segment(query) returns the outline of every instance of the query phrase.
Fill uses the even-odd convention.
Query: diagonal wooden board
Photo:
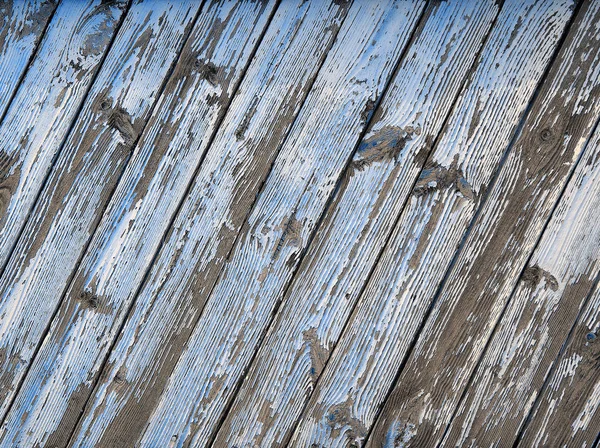
[[[348,443],[362,444],[383,402],[449,264],[479,204],[483,189],[488,185],[547,66],[569,19],[572,1],[505,1],[468,86],[461,95],[439,143],[429,159],[395,228],[390,240],[331,357],[299,422],[290,445],[303,447],[309,445],[344,446]]]
[[[165,384],[192,330],[192,326],[220,273],[228,255],[278,151],[285,139],[339,30],[348,8],[346,3],[308,2],[283,2],[279,6],[233,100],[229,110],[212,143],[188,194],[155,261],[126,321],[74,436],[73,443],[109,447],[134,444],[143,430]]]
[[[56,287],[64,287],[99,220],[139,135],[148,119],[166,77],[182,46],[199,6],[194,1],[172,3],[136,2],[128,12],[94,84],[30,217],[0,280],[0,348],[5,353],[0,386],[3,394],[0,410],[4,414],[44,334],[62,294]],[[17,435],[3,431],[3,444],[11,444]],[[21,431],[17,437],[27,437],[27,431]],[[53,283],[58,279],[63,279],[63,283]]]
[[[526,427],[519,445],[524,447],[533,446],[571,446],[575,447],[594,446],[594,440],[598,440],[600,429],[600,377],[598,373],[598,361],[600,357],[600,288],[597,287],[579,317],[565,346],[555,363],[555,368],[550,373],[531,418]],[[598,226],[596,220],[593,226]]]
[[[363,286],[418,174],[481,48],[499,9],[493,1],[473,3],[454,1],[433,4],[428,7],[411,45],[378,109],[366,135],[352,161],[352,168],[343,181],[300,266],[275,322],[269,332],[214,443],[215,446],[285,446],[293,428],[335,344]]]
[[[378,427],[373,432],[374,447],[395,431],[410,428],[411,442],[420,445],[436,444],[442,437],[492,332],[545,225],[592,131],[600,110],[600,59],[595,27],[600,14],[600,2],[586,2],[581,9],[534,104],[521,132],[505,162],[472,228],[408,360],[382,413]],[[487,437],[498,435],[490,430]],[[549,273],[559,279],[559,273]]]
[[[600,132],[598,131],[583,153],[573,175],[516,288],[470,383],[441,446],[463,445],[474,439],[479,446],[513,445],[524,423],[551,367],[568,335],[600,271],[600,227],[596,225],[600,219]],[[560,113],[583,111],[592,124],[599,111],[581,104],[562,109]],[[590,43],[596,40],[596,52],[590,52],[588,47],[585,53],[600,76],[600,44],[599,40],[587,37]],[[568,135],[571,140],[581,140],[580,130],[589,131],[590,126],[583,122],[573,127],[579,135]],[[589,13],[588,29],[593,29],[600,18]],[[599,75],[589,83],[600,85]],[[555,170],[544,163],[543,172]],[[598,101],[598,94],[587,101]],[[571,50],[568,54],[582,55]],[[598,36],[598,28],[593,32]]]
[[[89,0],[77,2],[67,1],[59,5],[36,54],[0,126],[0,220],[0,268],[5,265],[56,157],[80,108],[125,10],[125,1],[116,2],[108,6],[102,4],[100,0]]]
[[[91,392],[93,382],[125,316],[136,290],[132,285],[139,284],[193,175],[242,77],[246,67],[275,8],[275,3],[218,1],[207,4],[200,14],[164,91],[112,198],[47,335],[17,397],[5,424],[8,432],[29,430],[28,441],[44,442],[46,435],[56,433],[48,439],[48,443],[67,440],[76,425],[82,406]],[[57,300],[66,286],[67,276],[54,278],[55,295]],[[96,308],[90,308],[81,303],[82,293],[96,302]]]
[[[57,0],[50,1],[44,0],[35,0],[25,1],[13,0],[0,3],[0,118],[4,115],[15,92],[18,88],[20,83],[49,23],[57,5]]]
[[[208,446],[227,407],[270,321],[273,311],[298,264],[332,192],[366,126],[365,119],[361,115],[369,106],[369,101],[379,102],[378,95],[386,85],[425,5],[421,3],[390,1],[377,3],[366,0],[353,3],[310,93],[269,175],[220,279],[213,291],[140,441],[141,446],[164,446],[174,434],[196,446]]]

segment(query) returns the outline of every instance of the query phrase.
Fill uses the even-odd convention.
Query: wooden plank
[[[548,63],[570,16],[572,2],[514,1],[505,2],[468,86],[460,97],[443,135],[416,184],[412,194],[338,344],[321,376],[289,446],[345,446],[349,443],[362,444],[379,408],[392,386],[394,378],[450,262],[475,212],[483,190],[490,181]]]
[[[103,217],[71,283],[66,296],[7,418],[7,432],[29,432],[28,439],[31,443],[45,441],[45,434],[49,434],[48,443],[67,440],[74,428],[82,406],[91,392],[93,381],[105,358],[147,269],[182,198],[234,93],[275,7],[275,3],[219,1],[207,5],[199,16],[171,77],[127,166]],[[82,291],[95,299],[101,312],[86,312],[81,305]],[[56,301],[67,285],[68,276],[53,278],[52,289],[56,291]],[[61,266],[73,269],[75,258],[70,266],[63,261]]]
[[[383,3],[366,0],[354,2],[300,114],[278,157],[244,229],[173,372],[140,440],[142,446],[165,446],[174,434],[196,446],[210,445],[219,423],[271,319],[272,313],[295,270],[333,190],[365,128],[364,111],[379,101],[378,94],[384,89],[425,5],[393,0]],[[182,257],[177,261],[188,267],[194,260]],[[194,286],[183,292],[189,296]],[[140,339],[137,344],[145,345],[145,339]]]
[[[191,332],[195,321],[221,270],[275,157],[303,103],[347,12],[348,5],[344,3],[312,2],[283,2],[275,14],[206,156],[183,204],[137,298],[82,418],[82,422],[75,433],[73,443],[98,446],[131,446],[138,439]],[[183,438],[172,443],[181,446]],[[164,445],[170,444],[171,434]]]
[[[578,16],[531,110],[530,114],[469,234],[450,274],[389,399],[373,434],[373,446],[389,438],[402,437],[417,445],[436,445],[446,429],[491,334],[503,310],[565,184],[591,132],[600,111],[599,61],[596,23],[599,18],[599,2],[586,2]],[[558,272],[550,272],[557,278],[561,278]],[[578,281],[583,284],[587,281],[583,276]]]
[[[4,352],[0,387],[2,391],[0,410],[4,414],[48,326],[62,294],[72,271],[97,225],[125,164],[129,160],[134,144],[148,119],[153,105],[159,95],[162,84],[179,53],[199,6],[194,1],[178,2],[136,2],[128,13],[68,139],[55,165],[0,281],[0,347]],[[4,433],[4,443],[16,436]]]
[[[100,0],[76,1],[67,0],[58,7],[44,39],[0,127],[0,145],[3,149],[0,154],[0,268],[5,265],[47,176],[76,116],[117,28],[126,5],[126,1],[116,2],[108,6],[101,4]]]
[[[7,0],[0,3],[0,118],[4,115],[15,92],[34,54],[50,20],[57,6],[57,0],[48,1],[40,0],[21,1]]]
[[[350,170],[339,189],[301,264],[274,324],[268,334],[215,441],[214,446],[286,446],[295,423],[335,345],[361,290],[426,159],[432,143],[437,136],[480,50],[498,12],[498,6],[492,1],[474,3],[453,1],[430,4],[414,39],[355,156]],[[399,148],[388,154],[397,137],[404,138]]]
[[[525,421],[545,380],[587,297],[600,270],[600,227],[595,224],[600,221],[600,158],[600,131],[588,146],[578,166],[541,240],[523,273],[490,343],[468,387],[443,443],[447,446],[463,445],[473,441],[479,446],[512,445]],[[589,29],[594,29],[594,22],[588,22]],[[600,59],[598,50],[593,58]]]
[[[550,374],[535,410],[518,446],[592,447],[600,432],[600,377],[598,373],[598,360],[600,356],[600,288],[597,287],[578,320],[566,345],[555,364],[555,368]],[[598,227],[595,221],[593,227]]]

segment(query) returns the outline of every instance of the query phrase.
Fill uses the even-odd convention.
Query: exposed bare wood
[[[303,103],[347,12],[348,5],[341,3],[311,2],[297,3],[283,2],[275,14],[201,167],[148,276],[110,356],[72,442],[76,446],[127,446],[135,444],[144,429],[165,384],[191,332],[195,321],[220,273],[228,255],[278,151]],[[156,446],[183,446],[185,439],[179,435],[171,442],[173,434],[169,434],[166,442]]]
[[[0,3],[0,117],[3,116],[16,89],[40,41],[56,7],[57,0],[49,1],[45,0],[15,1],[8,0]]]
[[[94,377],[98,372],[117,333],[135,293],[178,205],[226,109],[275,6],[275,2],[266,3],[225,1],[208,4],[199,16],[171,77],[108,206],[47,336],[7,419],[7,426],[23,429],[22,417],[26,414],[31,425],[32,439],[43,440],[43,434],[58,431],[57,441],[71,435],[81,409],[72,403],[84,403],[91,392]],[[54,279],[55,301],[66,287],[67,275]],[[49,414],[53,415],[50,420],[42,417]],[[35,400],[29,393],[35,389]]]
[[[4,353],[0,386],[2,393],[0,411],[4,414],[44,334],[74,267],[97,225],[124,166],[129,159],[135,142],[149,117],[153,105],[160,93],[162,83],[179,53],[199,6],[194,2],[136,2],[129,11],[68,138],[0,280],[0,349]],[[38,425],[37,416],[25,415],[20,428],[4,426],[1,437],[4,444],[35,445],[38,436],[21,429]],[[51,420],[62,416],[49,413],[43,417]],[[93,39],[103,41],[106,37],[103,33]],[[25,391],[28,400],[32,400],[31,391]],[[71,406],[82,405],[76,401]],[[41,441],[49,435],[42,434]]]
[[[125,0],[106,5],[102,4],[100,0],[76,1],[67,0],[59,6],[46,32],[45,37],[3,120],[0,130],[0,268],[5,265],[32,208],[36,198],[66,137],[109,44],[118,26],[126,4]],[[32,18],[34,28],[43,27],[43,20],[48,11],[40,10],[38,19]],[[7,77],[12,71],[7,68]],[[26,2],[17,2],[22,6]]]
[[[453,267],[427,322],[383,412],[379,424],[373,434],[373,446],[400,433],[415,446],[431,445],[439,441],[482,354],[487,342],[509,299],[563,188],[591,133],[600,111],[600,49],[597,25],[600,15],[600,2],[586,2],[581,9],[514,145]],[[513,410],[504,415],[502,428],[493,429],[487,425],[485,413],[478,413],[481,429],[475,422],[473,431],[479,434],[476,444],[483,446],[512,444],[512,440],[503,438],[515,437],[527,410],[520,409],[520,402],[525,408],[532,403],[515,401]],[[532,267],[524,272],[524,291],[541,281],[540,287],[555,288],[557,295],[568,282],[560,266],[541,263],[541,271]],[[526,375],[520,376],[521,385],[510,385],[510,372],[495,368],[487,374],[496,375],[501,383],[507,374],[508,382],[499,394],[521,394],[514,389],[524,387],[529,381]],[[592,286],[584,268],[577,280],[578,287],[567,293],[574,303],[562,305],[577,308],[577,294],[582,294]],[[537,337],[533,338],[524,350],[535,350]],[[492,415],[502,406],[497,401]],[[513,328],[518,334],[527,328]],[[531,305],[526,312],[536,314]],[[554,246],[555,256],[561,251]],[[490,405],[495,398],[489,395]],[[539,361],[529,360],[533,365]]]
[[[297,266],[332,192],[366,125],[363,112],[379,100],[378,95],[387,83],[424,7],[424,2],[417,3],[392,0],[388,2],[357,1],[353,4],[310,94],[284,145],[219,281],[216,285],[141,439],[141,445],[164,445],[175,434],[197,446],[207,446],[271,319],[272,313]]]
[[[536,408],[518,446],[561,447],[588,447],[597,446],[600,429],[600,378],[599,371],[600,349],[600,288],[597,288],[581,314],[565,347],[555,364],[555,368],[547,381]],[[597,220],[593,223],[587,222],[588,227],[597,227]]]
[[[328,446],[345,446],[349,443],[362,444],[406,354],[447,268],[476,210],[484,189],[489,183],[540,80],[566,26],[572,7],[571,1],[507,1],[503,6],[468,86],[461,95],[439,143],[426,164],[408,202],[343,334],[317,384],[315,390],[289,445],[304,447],[313,444]]]
[[[383,100],[342,184],[297,273],[279,314],[252,366],[215,442],[214,446],[285,446],[293,428],[333,348],[403,204],[428,154],[432,142],[437,136],[499,10],[493,1],[476,3],[452,1],[430,5],[411,45]]]

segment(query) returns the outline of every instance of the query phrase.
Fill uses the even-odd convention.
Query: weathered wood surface
[[[581,9],[514,145],[472,228],[410,356],[382,413],[379,424],[373,433],[373,445],[380,443],[396,431],[406,431],[404,436],[417,446],[435,444],[441,437],[455,410],[490,336],[506,305],[522,271],[591,132],[600,112],[599,52],[597,23],[599,19],[600,2],[586,2]],[[503,434],[515,436],[523,416],[515,401],[515,408],[503,417],[506,425],[493,431],[490,427],[478,428],[483,447],[495,444],[490,441],[506,428]],[[557,282],[557,291],[564,287],[561,268],[540,276]],[[582,288],[589,288],[592,280],[583,275],[578,280]],[[533,283],[537,274],[535,269],[524,274]],[[493,369],[499,381],[503,381],[504,370]],[[512,390],[508,381],[503,387],[507,394]],[[480,412],[477,416],[485,426],[485,415]],[[534,340],[524,350],[535,349]],[[519,380],[526,384],[527,378],[523,376]],[[527,313],[535,313],[530,306]],[[485,399],[493,403],[493,396]]]
[[[392,0],[388,2],[367,1],[354,1],[301,112],[272,169],[258,200],[219,280],[216,285],[141,439],[142,446],[157,446],[166,444],[174,434],[192,441],[193,446],[207,446],[271,319],[272,314],[297,266],[333,190],[365,128],[364,112],[380,101],[378,95],[386,85],[403,49],[407,44],[424,6],[424,2],[417,3]]]
[[[289,131],[332,44],[347,13],[348,5],[322,2],[282,2],[275,14],[251,63],[200,169],[144,284],[106,365],[72,442],[75,446],[88,445],[109,447],[134,444],[144,429],[208,296],[220,273],[229,253],[279,149]],[[168,434],[167,441],[156,446],[182,446],[187,439],[179,433]]]
[[[35,52],[47,26],[57,6],[57,1],[38,0],[24,1],[14,0],[0,2],[0,117],[3,116],[26,70],[31,59]]]
[[[569,333],[600,270],[600,226],[595,225],[600,218],[600,130],[586,150],[541,239],[526,267],[465,394],[442,445],[447,446],[466,445],[489,446],[512,445],[524,423],[550,369]],[[595,38],[584,34],[582,41],[596,42],[597,51],[585,51],[591,61],[600,61],[600,46]],[[593,123],[597,111],[578,105],[561,111],[561,115],[569,111],[586,110]],[[594,27],[600,17],[589,16],[591,20],[588,29],[600,37]],[[584,136],[569,134],[569,140],[580,141]],[[600,64],[592,64],[591,71],[600,74]],[[590,126],[580,125],[574,129],[588,131]],[[564,147],[555,148],[551,151],[564,151]],[[535,196],[524,190],[530,200]],[[597,97],[591,96],[588,101],[598,101]],[[551,178],[553,187],[560,183]],[[590,83],[600,85],[599,78]],[[568,54],[582,55],[571,50]],[[529,226],[528,220],[524,220],[524,225]],[[528,127],[522,135],[528,135]]]
[[[39,192],[74,120],[120,20],[126,5],[125,1],[115,2],[110,5],[103,5],[100,0],[80,1],[67,1],[58,6],[35,58],[32,62],[14,98],[0,127],[0,221],[0,268],[4,267],[32,208]]]
[[[598,376],[600,353],[600,289],[597,287],[578,320],[566,345],[556,362],[554,368],[546,382],[545,386],[521,440],[519,446],[592,447],[600,435],[600,374]],[[587,222],[588,226],[597,227],[597,220],[594,224]]]
[[[496,16],[498,8],[493,1],[475,3],[452,1],[430,5],[400,67],[387,92],[341,186],[300,266],[275,323],[267,336],[215,441],[214,446],[285,446],[293,428],[333,348],[403,204],[452,106]]]
[[[128,12],[94,84],[67,140],[0,280],[0,347],[4,353],[0,383],[2,394],[1,410],[4,414],[42,338],[76,264],[97,225],[124,166],[129,159],[136,140],[149,117],[152,107],[160,93],[163,82],[179,53],[199,6],[194,2],[177,1],[171,4],[167,2],[137,2]],[[28,445],[29,432],[21,428],[37,426],[37,416],[25,414],[20,428],[3,426],[1,440],[4,445],[19,444]],[[28,401],[33,399],[37,391],[26,391]],[[53,419],[61,416],[48,413],[41,418]]]
[[[59,311],[7,418],[7,427],[23,430],[22,417],[27,415],[31,433],[29,440],[43,441],[45,433],[59,432],[52,440],[68,438],[75,426],[81,405],[89,397],[93,383],[124,318],[136,291],[198,166],[236,89],[253,52],[275,7],[275,3],[220,1],[206,5],[200,15],[139,143],[128,164],[85,255],[79,266]],[[67,276],[55,280],[54,287],[57,301],[66,285]],[[91,309],[80,302],[83,294],[96,301],[96,309]],[[47,414],[52,414],[52,419],[42,419]]]
[[[346,446],[349,440],[356,444],[362,443],[393,383],[395,376],[458,246],[476,210],[484,189],[488,185],[547,66],[569,19],[572,6],[571,1],[507,1],[503,6],[468,87],[461,95],[439,143],[430,157],[396,226],[389,242],[344,332],[315,388],[313,395],[292,438],[291,446]]]

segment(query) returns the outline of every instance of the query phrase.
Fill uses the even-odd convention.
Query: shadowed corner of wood
[[[521,281],[531,289],[535,289],[542,280],[545,280],[545,285],[549,287],[553,291],[557,291],[559,286],[556,278],[551,274],[547,271],[541,268],[537,265],[528,266],[523,272],[521,277]]]
[[[397,162],[400,154],[406,146],[408,142],[412,140],[414,136],[421,134],[421,129],[408,126],[404,128],[390,126],[386,126],[370,137],[364,140],[360,145],[349,168],[349,176],[353,176],[356,171],[362,171],[373,164],[382,162],[391,161]]]
[[[435,162],[431,162],[423,169],[413,190],[413,195],[417,197],[428,195],[435,191],[447,190],[453,188],[465,198],[472,202],[476,202],[477,196],[472,187],[465,178],[461,168],[458,165],[458,155],[455,155],[453,161],[449,167],[442,166]]]

